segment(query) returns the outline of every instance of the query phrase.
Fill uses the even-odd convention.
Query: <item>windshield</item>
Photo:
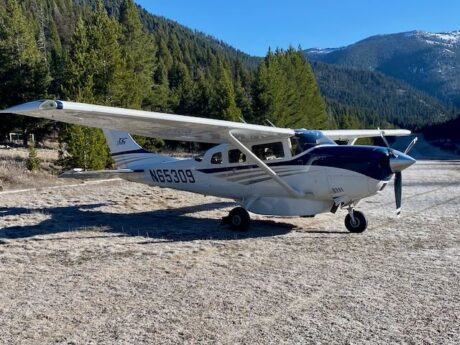
[[[291,138],[292,152],[293,156],[299,154],[315,146],[327,144],[328,145],[336,145],[336,143],[320,131],[316,130],[297,130],[295,136]]]
[[[196,161],[200,162],[203,161],[204,156],[206,152],[204,151],[198,154],[193,157]]]

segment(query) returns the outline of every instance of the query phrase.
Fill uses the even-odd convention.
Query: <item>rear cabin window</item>
[[[218,153],[214,153],[211,158],[211,164],[222,164],[223,162],[222,157],[222,153],[220,152],[216,152]]]
[[[270,160],[284,158],[284,150],[282,142],[275,142],[273,143],[269,143],[257,145],[252,146],[252,151],[259,159],[264,160]]]
[[[241,152],[241,151],[237,149],[233,149],[228,151],[228,159],[229,163],[242,163],[246,162],[246,155]]]

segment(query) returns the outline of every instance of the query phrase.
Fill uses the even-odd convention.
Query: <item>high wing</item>
[[[321,130],[325,135],[333,140],[342,141],[351,141],[360,138],[379,137],[383,135],[386,136],[406,136],[412,133],[411,131],[402,129],[387,129],[383,130],[377,129],[352,129],[350,130]]]
[[[196,117],[142,111],[63,101],[46,100],[44,101],[36,101],[19,105],[0,111],[0,113],[10,113],[53,120],[99,128],[114,129],[148,137],[152,137],[173,140],[212,143],[228,143],[230,132],[244,142],[252,142],[262,140],[277,140],[290,137],[295,134],[294,130],[288,129],[234,122]]]
[[[295,131],[291,129],[265,126],[197,117],[161,113],[119,108],[55,100],[43,100],[26,103],[0,111],[0,113],[11,113],[47,119],[99,128],[114,129],[144,136],[173,140],[212,143],[232,143],[229,132],[243,142],[248,142],[277,140],[290,137],[295,135]],[[362,130],[323,130],[322,132],[331,139],[352,142],[359,138],[384,136],[408,136],[411,132],[407,130],[396,129],[390,130],[364,129]]]

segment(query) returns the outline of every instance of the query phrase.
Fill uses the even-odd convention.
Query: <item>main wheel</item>
[[[348,230],[349,231],[353,233],[360,233],[366,230],[367,228],[367,220],[365,216],[362,212],[353,210],[354,221],[352,218],[349,213],[345,218],[345,225]]]
[[[232,209],[226,219],[226,221],[232,230],[239,231],[246,231],[249,227],[250,222],[250,218],[249,214],[244,208],[240,207],[235,207],[237,208]]]

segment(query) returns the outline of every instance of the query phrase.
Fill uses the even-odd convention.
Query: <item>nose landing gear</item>
[[[352,207],[348,207],[348,213],[346,217],[345,218],[345,225],[348,231],[352,232],[353,233],[361,233],[367,229],[367,224],[368,226],[367,220],[365,216],[362,212],[354,210]]]
[[[222,223],[224,224],[228,224],[232,230],[237,231],[247,231],[249,227],[250,223],[250,217],[248,212],[242,207],[237,207],[233,209],[232,209],[227,217],[222,218]]]

